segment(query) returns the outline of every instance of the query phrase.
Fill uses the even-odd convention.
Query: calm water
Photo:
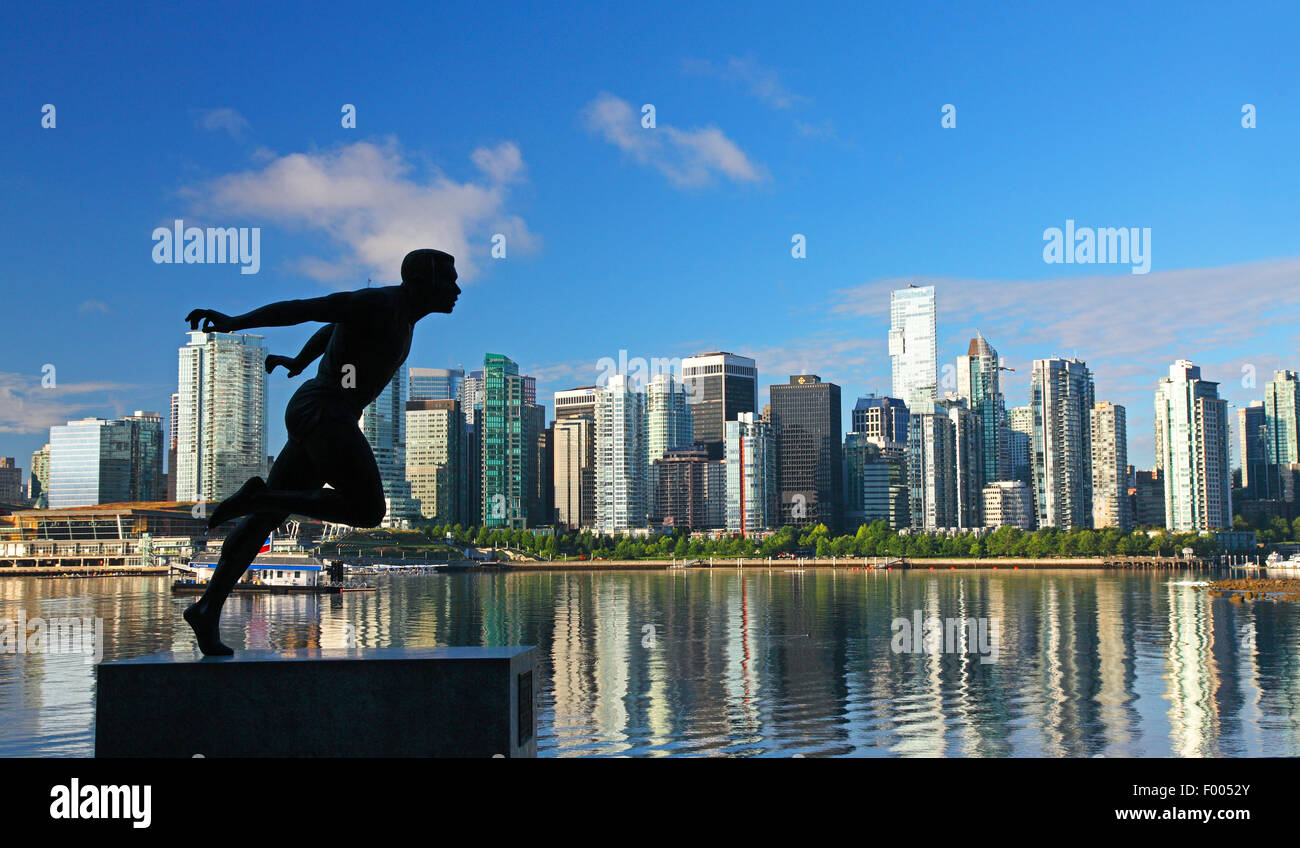
[[[554,572],[380,577],[378,592],[332,596],[237,596],[228,603],[223,636],[235,649],[344,648],[351,633],[361,647],[536,644],[540,648],[539,751],[544,756],[650,755],[1013,756],[1300,756],[1300,604],[1230,603],[1181,584],[1197,575],[1006,571],[878,573],[847,570],[721,570],[685,572]],[[0,579],[0,618],[103,617],[106,659],[195,650],[180,613],[189,600],[172,596],[165,578],[66,580]],[[66,654],[0,655],[0,756],[87,756],[93,754],[94,670],[84,657]],[[918,610],[923,617],[996,619],[997,661],[983,662],[980,653],[900,653],[892,650],[894,618],[912,619]]]

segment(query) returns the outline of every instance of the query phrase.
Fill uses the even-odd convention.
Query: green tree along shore
[[[931,557],[1028,558],[1127,556],[1173,556],[1190,547],[1198,557],[1220,553],[1219,543],[1213,534],[1157,532],[1150,537],[1144,529],[1125,534],[1115,528],[1064,530],[1049,527],[1030,532],[1007,526],[981,536],[966,532],[957,535],[894,532],[882,521],[860,526],[855,533],[833,536],[824,524],[806,528],[784,527],[760,541],[738,536],[709,539],[693,538],[681,531],[646,538],[623,535],[599,535],[588,532],[551,534],[528,531],[440,525],[427,525],[419,532],[423,545],[438,544],[450,533],[456,545],[506,548],[544,559],[578,558],[619,560],[724,557],[773,557],[784,553],[823,557],[868,557],[903,556],[916,559]]]

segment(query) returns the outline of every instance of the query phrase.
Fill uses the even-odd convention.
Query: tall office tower
[[[845,529],[851,532],[861,525],[880,520],[895,530],[910,526],[909,487],[907,477],[906,444],[898,442],[884,442],[852,430],[845,437],[843,448],[845,472]]]
[[[1255,400],[1247,407],[1238,409],[1239,441],[1239,457],[1241,464],[1241,487],[1250,499],[1271,499],[1277,496],[1270,485],[1267,470],[1267,432],[1266,409],[1264,401]]]
[[[33,503],[33,508],[45,508],[48,503],[50,444],[46,443],[41,449],[32,453],[31,460],[31,465],[27,496]]]
[[[386,504],[386,513],[381,523],[382,527],[405,527],[420,518],[420,504],[412,497],[410,484],[407,480],[405,445],[405,383],[403,370],[399,368],[382,391],[362,412],[359,425],[371,447],[379,471]]]
[[[460,400],[461,387],[465,376],[463,369],[424,368],[412,367],[408,369],[408,401],[441,400]]]
[[[554,424],[554,458],[553,463],[554,495],[557,524],[572,530],[593,527],[595,519],[595,442],[594,419],[582,415],[557,419]]]
[[[10,457],[2,457],[0,461],[0,503],[16,504],[23,499],[22,492],[22,477],[21,468],[16,466],[14,458]]]
[[[698,446],[668,449],[663,456],[653,462],[655,488],[650,507],[650,521],[652,525],[670,526],[690,531],[720,528],[724,523],[725,486],[723,461],[709,461],[707,450]]]
[[[938,410],[928,413],[912,414],[909,424],[908,466],[911,526],[915,529],[930,531],[956,527],[959,521],[957,497],[956,462],[957,446],[954,420],[944,411]]]
[[[537,485],[534,478],[537,472],[538,416],[536,403],[527,400],[529,379],[518,374],[518,365],[506,356],[490,353],[485,356],[482,381],[481,454],[481,499],[482,521],[484,527],[517,529],[527,526],[531,511],[535,511]]]
[[[465,424],[456,398],[435,400],[408,400],[405,408],[406,476],[413,498],[419,503],[420,516],[437,524],[466,526],[469,522],[465,496],[467,492]]]
[[[130,501],[131,469],[131,427],[124,422],[91,417],[50,428],[50,467],[48,501],[50,509]]]
[[[843,523],[843,477],[841,429],[841,390],[837,384],[822,381],[818,375],[792,375],[787,383],[770,386],[771,425],[776,444],[781,523],[797,526],[824,524],[833,532],[838,532]]]
[[[556,516],[554,494],[554,423],[549,428],[545,423],[545,408],[535,404],[531,407],[536,411],[537,425],[537,440],[534,454],[535,462],[535,472],[533,477],[534,495],[531,501],[529,522],[531,526],[553,527],[556,522]]]
[[[179,423],[179,393],[172,393],[170,400],[170,413],[167,440],[168,445],[166,463],[166,489],[165,498],[169,501],[176,501],[177,485],[177,438]]]
[[[1231,480],[1226,403],[1218,394],[1218,382],[1202,380],[1200,368],[1187,360],[1179,360],[1170,366],[1169,376],[1160,379],[1155,395],[1155,423],[1158,466],[1164,475],[1165,513],[1168,529],[1179,532],[1228,528],[1232,527]]]
[[[128,428],[130,435],[130,480],[128,488],[128,500],[135,502],[163,501],[167,496],[163,465],[165,434],[163,428],[163,421],[161,413],[137,410],[131,415],[120,419]]]
[[[600,390],[597,386],[584,386],[572,389],[559,391],[554,393],[555,414],[556,419],[575,417],[586,417],[594,420],[597,396]]]
[[[553,489],[557,524],[572,529],[593,528],[595,520],[595,407],[599,389],[592,385],[554,393],[556,419],[554,425]]]
[[[1300,379],[1294,371],[1280,370],[1274,372],[1274,379],[1266,384],[1264,404],[1265,435],[1264,446],[1267,481],[1265,487],[1273,497],[1293,501],[1291,481],[1285,480],[1287,467],[1300,461]]]
[[[267,375],[264,368],[265,352],[260,335],[193,332],[188,333],[189,342],[179,350],[176,496],[179,500],[213,502],[224,500],[253,476],[266,476]]]
[[[909,411],[903,401],[897,398],[870,394],[858,398],[851,415],[851,429],[880,444],[887,442],[906,442]]]
[[[1116,527],[1127,533],[1133,526],[1128,493],[1128,471],[1126,433],[1126,407],[1105,401],[1096,401],[1093,406],[1091,414],[1093,512],[1093,528]]]
[[[1005,401],[1000,388],[1000,357],[978,331],[976,337],[970,340],[967,355],[958,357],[957,368],[957,393],[967,399],[968,405],[979,421],[981,445],[980,486],[1005,478],[1009,470],[1008,458],[1003,454],[1007,443],[1000,429],[1006,417]]]
[[[956,521],[954,527],[965,530],[983,527],[983,479],[984,469],[982,458],[984,443],[982,437],[981,421],[976,412],[969,407],[967,398],[950,395],[935,404],[936,412],[945,412],[952,423],[954,456],[952,472],[955,488]]]
[[[758,396],[758,369],[753,359],[726,352],[712,352],[682,359],[682,382],[686,387],[693,420],[694,443],[704,446],[713,460],[724,458],[725,422],[736,420],[739,413],[756,413]]]
[[[1034,508],[1033,493],[1031,488],[1024,480],[994,481],[985,487],[983,493],[985,526],[992,528],[1010,526],[1025,530],[1034,530]]]
[[[613,375],[597,396],[595,425],[596,435],[596,458],[595,491],[596,531],[609,534],[645,527],[648,519],[646,406],[647,401],[645,392],[634,389],[625,375]]]
[[[1135,525],[1141,527],[1162,528],[1167,526],[1165,510],[1166,506],[1163,475],[1160,469],[1149,471],[1136,471],[1134,475],[1134,491],[1132,503]]]
[[[918,287],[913,285],[891,293],[891,323],[888,346],[892,368],[892,396],[901,399],[913,414],[929,412],[932,404],[938,399],[937,386],[936,321],[935,292],[933,286]]]
[[[1094,386],[1091,373],[1084,362],[1076,359],[1053,358],[1034,360],[1031,387],[1032,429],[1031,444],[1037,523],[1039,527],[1084,528],[1092,525],[1091,411],[1094,401]]]
[[[727,421],[725,426],[726,528],[728,532],[745,536],[774,527],[779,518],[777,467],[775,440],[769,423],[750,412],[741,412],[734,421]]]

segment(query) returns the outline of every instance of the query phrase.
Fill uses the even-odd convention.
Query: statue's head
[[[402,263],[401,274],[403,285],[411,291],[419,305],[427,311],[450,313],[461,290],[456,283],[458,275],[454,265],[454,257],[442,251],[431,249],[418,249],[407,254]]]

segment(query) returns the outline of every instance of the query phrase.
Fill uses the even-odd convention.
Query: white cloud
[[[79,305],[78,310],[83,313],[98,312],[106,314],[110,311],[108,306],[102,301],[93,299],[89,299],[84,301]]]
[[[478,260],[488,254],[492,233],[504,232],[511,253],[535,249],[538,241],[521,217],[507,210],[507,183],[521,180],[525,165],[517,146],[511,142],[475,150],[471,157],[486,179],[457,181],[436,170],[421,178],[395,142],[380,144],[360,142],[325,152],[270,156],[261,167],[217,178],[194,195],[197,201],[223,213],[260,217],[290,227],[323,232],[345,251],[338,258],[302,257],[293,263],[298,270],[319,280],[332,282],[368,274],[379,280],[395,280],[402,258],[412,249],[430,247],[453,253],[462,280],[472,280],[479,271]]]
[[[752,56],[741,57],[728,56],[724,63],[715,63],[708,60],[688,59],[683,62],[682,68],[685,73],[714,77],[730,82],[738,83],[746,87],[750,94],[772,108],[784,110],[811,102],[808,98],[791,92],[782,82],[777,71],[762,65]]]
[[[106,406],[116,408],[121,405],[108,396],[89,400],[82,396],[122,391],[138,390],[139,386],[112,382],[56,383],[55,387],[46,388],[41,385],[41,377],[11,372],[0,372],[0,433],[31,434],[47,434],[50,427],[105,411]]]
[[[242,138],[243,134],[250,129],[249,122],[238,112],[231,108],[223,107],[205,111],[199,117],[197,122],[200,127],[209,131],[222,131],[237,139]]]
[[[739,146],[715,126],[683,130],[659,121],[654,129],[641,127],[641,114],[630,103],[609,93],[601,93],[581,111],[586,129],[599,135],[641,164],[656,168],[678,187],[691,188],[710,184],[717,174],[739,183],[755,183],[765,181],[768,177],[765,170],[750,159]]]

